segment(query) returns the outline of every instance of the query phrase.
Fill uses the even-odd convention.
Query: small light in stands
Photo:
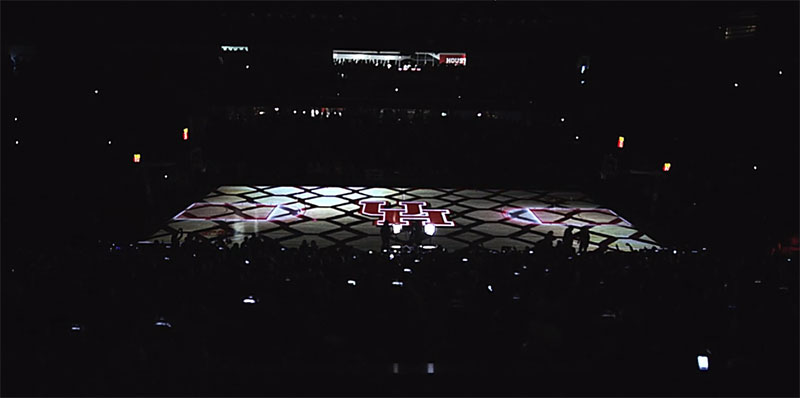
[[[108,145],[112,145],[112,141],[110,139],[107,143]]]
[[[188,127],[184,127],[186,128],[183,128],[182,137],[184,141],[188,140],[188,134],[189,130]]]
[[[493,290],[492,285],[488,285],[487,288],[489,292],[493,292]]]
[[[697,358],[698,366],[699,370],[703,371],[707,371],[709,367],[709,362],[708,357],[703,355],[698,355]]]
[[[586,81],[582,80],[580,82],[581,85],[585,84],[585,82]]]
[[[99,90],[95,89],[94,92],[95,95],[99,94]]]
[[[737,83],[732,84],[735,86],[733,87],[737,87],[740,85]]]
[[[460,95],[458,95],[458,99],[461,99],[463,97]]]
[[[395,92],[399,92],[399,88],[396,87],[394,90]]]
[[[393,226],[392,224],[392,229],[394,234],[398,234],[401,232],[402,228],[402,226],[398,224],[394,224]]]
[[[624,140],[625,140],[624,136],[619,136],[618,139],[617,147],[621,149],[624,147]]]
[[[434,363],[428,363],[427,366],[427,374],[434,374]]]
[[[480,113],[477,113],[477,117],[479,118],[482,117],[482,113],[478,112]]]
[[[302,114],[305,115],[306,113],[305,109],[304,111],[303,109]]]
[[[394,281],[393,280],[392,285],[397,286],[401,286],[401,287],[403,286],[403,282],[401,281]]]
[[[395,256],[394,255],[393,253],[390,253],[388,257],[390,259],[388,260],[393,260]]]
[[[293,114],[297,114],[297,110],[293,110]]]
[[[274,110],[276,112],[280,111],[279,110],[279,107],[275,107]]]
[[[265,113],[266,112],[262,110],[257,113],[260,115],[264,115]]]
[[[352,286],[356,286],[356,281],[354,280],[349,280],[348,279],[347,284]]]
[[[447,113],[446,112],[442,112],[441,115],[442,117],[446,117],[447,115]]]
[[[76,324],[74,324],[71,326],[71,330],[74,331],[79,331],[81,330],[81,326]]]
[[[164,176],[164,179],[167,179],[168,177],[168,176],[166,173]]]
[[[19,145],[19,140],[15,140],[15,145]]]
[[[663,168],[662,168],[664,172],[668,172],[669,171],[671,167],[671,163],[667,162],[666,161],[663,165]]]
[[[170,323],[165,321],[163,317],[162,316],[159,320],[155,322],[155,326],[157,326],[171,328],[171,324]]]
[[[14,120],[15,122],[19,120],[18,119],[17,117],[14,117]]]
[[[245,68],[248,69],[251,67],[248,65],[246,65]]]
[[[561,119],[560,117],[560,121],[563,123],[565,120],[566,119],[562,117]]]
[[[243,303],[246,304],[255,304],[256,302],[255,298],[253,296],[249,296],[244,299],[243,298]]]
[[[464,257],[463,259],[462,257],[462,262],[467,262],[469,261],[468,258]]]
[[[393,374],[399,374],[399,363],[393,363]]]
[[[248,260],[244,260],[244,263],[247,265],[251,264],[250,263],[250,261]]]
[[[579,140],[579,136],[576,135],[575,138],[575,140]]]
[[[139,154],[134,154],[133,157],[133,162],[136,163],[140,163],[141,159],[141,155]]]
[[[779,70],[778,73],[780,75],[782,75],[782,70]]]
[[[757,170],[757,165],[753,165],[753,170]]]

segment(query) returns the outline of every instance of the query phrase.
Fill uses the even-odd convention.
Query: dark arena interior
[[[798,116],[798,2],[347,2],[2,2],[2,296],[1,395],[15,396],[798,396]]]

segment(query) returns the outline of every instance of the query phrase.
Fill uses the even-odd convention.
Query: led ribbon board
[[[425,52],[411,52],[389,51],[351,50],[333,50],[332,54],[334,62],[369,62],[382,64],[391,62],[395,63],[406,62],[410,62],[419,65],[441,64],[466,66],[467,54],[460,52],[447,53]]]
[[[657,243],[611,209],[603,208],[579,192],[426,188],[330,187],[306,186],[221,186],[210,193],[200,202],[191,204],[144,241],[168,242],[178,228],[204,238],[225,237],[238,243],[247,235],[258,233],[271,238],[288,247],[298,247],[303,240],[315,240],[320,247],[343,243],[364,250],[373,250],[381,247],[380,229],[383,224],[406,226],[414,222],[436,226],[434,236],[426,237],[424,244],[455,250],[478,244],[491,249],[533,246],[551,231],[556,238],[561,238],[568,227],[588,227],[590,231],[589,251],[601,248],[624,251],[657,247]],[[393,243],[402,243],[410,229],[405,227]]]

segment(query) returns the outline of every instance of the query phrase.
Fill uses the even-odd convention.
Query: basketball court
[[[200,202],[189,205],[144,242],[169,242],[172,233],[179,229],[209,239],[223,236],[240,243],[245,236],[258,233],[276,240],[285,247],[298,247],[303,240],[315,241],[320,248],[342,243],[363,250],[379,249],[381,245],[380,228],[385,222],[395,230],[393,245],[408,241],[411,222],[421,222],[432,235],[427,235],[423,245],[443,247],[451,251],[475,245],[498,250],[508,246],[522,249],[533,246],[550,231],[559,239],[568,227],[588,227],[590,232],[589,251],[602,247],[614,250],[626,251],[659,247],[656,242],[612,210],[601,206],[580,192],[421,188],[334,187],[298,186],[221,186],[209,194]]]

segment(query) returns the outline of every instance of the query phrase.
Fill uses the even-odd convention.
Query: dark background
[[[6,249],[56,251],[101,240],[129,242],[144,238],[186,206],[219,185],[347,185],[569,189],[584,191],[669,247],[711,247],[718,253],[756,257],[798,230],[798,4],[794,2],[732,2],[408,3],[24,2],[2,2],[2,239],[4,272],[16,259]],[[332,49],[466,52],[466,68],[436,68],[413,74],[358,66],[334,66],[331,60]],[[429,110],[431,117],[411,125],[383,115],[402,108]],[[315,107],[344,107],[344,117],[320,120],[290,112]],[[598,177],[606,154],[617,157],[620,171],[606,180]],[[250,52],[233,54],[220,52],[220,45],[247,45]],[[423,147],[397,146],[405,136],[431,144]],[[310,172],[316,161],[336,173]],[[580,59],[591,60],[587,73],[580,75]],[[471,117],[478,112],[498,114],[497,119]],[[180,140],[182,128],[190,126],[190,141]],[[381,170],[383,177],[371,179],[365,170]],[[142,153],[142,164],[133,164],[132,153]],[[625,149],[615,147],[619,135],[625,136]],[[741,26],[757,25],[754,32],[743,33]],[[673,163],[668,174],[661,171],[663,162]]]

